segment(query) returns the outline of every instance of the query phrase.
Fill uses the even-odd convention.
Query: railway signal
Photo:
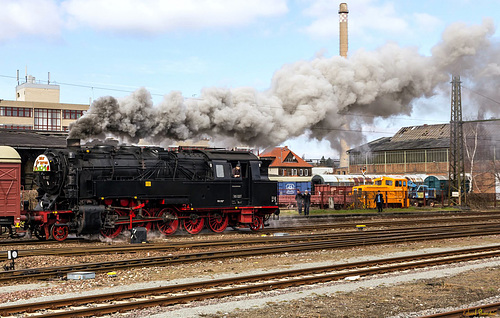
[[[11,250],[7,251],[7,258],[12,261],[10,265],[4,265],[4,270],[6,271],[11,270],[15,270],[15,260],[18,256],[18,251],[16,250]]]

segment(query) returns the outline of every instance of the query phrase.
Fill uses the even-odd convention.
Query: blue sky
[[[209,87],[231,88],[250,87],[263,91],[269,88],[274,74],[285,65],[313,59],[318,56],[328,57],[338,55],[338,7],[341,1],[321,0],[280,0],[184,1],[82,0],[53,1],[49,0],[0,0],[2,27],[0,31],[0,99],[15,100],[16,70],[24,77],[25,69],[39,80],[47,82],[47,73],[51,72],[51,81],[61,85],[61,102],[85,104],[102,96],[126,97],[142,86],[151,92],[154,103],[159,103],[164,95],[172,91],[180,91],[184,97],[199,97],[202,89]],[[441,41],[443,31],[452,23],[463,22],[468,25],[480,25],[484,18],[491,18],[496,27],[490,40],[498,42],[497,24],[500,19],[500,0],[413,1],[356,0],[347,2],[349,7],[349,56],[361,51],[373,51],[391,41],[402,47],[414,47],[423,56],[430,56],[432,47]],[[450,104],[449,91],[443,90],[432,97],[416,99],[410,115],[383,116],[363,125],[366,140],[391,135],[403,126],[449,122]],[[307,137],[292,136],[281,143],[307,158],[338,157],[338,152],[331,148],[328,141],[311,140]],[[467,95],[464,95],[464,116],[475,116],[477,110],[473,107],[467,108]]]

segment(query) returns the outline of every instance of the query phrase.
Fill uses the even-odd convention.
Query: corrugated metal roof
[[[383,137],[355,148],[348,150],[349,154],[358,152],[363,153],[367,152],[388,151],[428,149],[450,148],[450,124],[439,124],[437,125],[427,125],[403,127],[392,137]],[[492,123],[470,123],[464,122],[463,127],[464,135],[468,138],[474,138],[477,130],[483,142],[499,142],[494,140],[498,137],[498,124]]]
[[[419,139],[417,140],[430,139],[449,138],[450,134],[450,124],[440,124],[438,125],[428,125],[416,126],[404,127],[399,130],[392,138],[393,142],[405,141]]]

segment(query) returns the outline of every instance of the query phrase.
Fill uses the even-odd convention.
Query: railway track
[[[466,211],[466,212],[458,210],[437,211],[421,212],[423,211],[407,212],[387,212],[379,213],[375,212],[367,213],[361,213],[345,214],[341,213],[337,214],[319,214],[309,215],[308,217],[296,215],[289,218],[301,219],[306,218],[312,221],[352,219],[356,218],[359,219],[371,219],[375,218],[380,219],[388,218],[393,219],[421,218],[432,217],[461,217],[484,216],[488,215],[492,216],[500,214],[500,210],[479,211]]]
[[[347,239],[363,240],[383,237],[389,235],[403,235],[423,233],[429,231],[447,229],[453,229],[457,230],[460,228],[469,229],[473,226],[488,226],[496,224],[500,227],[500,223],[483,223],[473,224],[469,224],[460,226],[452,225],[403,229],[374,230],[363,232],[343,232],[343,233],[295,235],[275,236],[263,236],[251,238],[242,238],[210,241],[202,240],[186,242],[162,242],[139,244],[94,246],[90,247],[86,246],[71,247],[67,248],[63,247],[30,249],[24,250],[18,250],[19,257],[38,256],[73,256],[93,254],[134,253],[144,251],[167,251],[196,248],[212,248],[234,246],[240,246],[261,244],[279,244],[304,241],[339,240],[349,240]],[[7,260],[7,250],[0,252],[0,261]]]
[[[373,275],[427,267],[496,257],[500,257],[500,245],[487,247],[457,250],[400,257],[381,259],[359,262],[301,269],[266,273],[257,275],[240,276],[221,279],[143,289],[109,293],[39,302],[5,306],[0,306],[0,315],[4,316],[30,313],[29,317],[83,317],[113,313],[161,305],[163,306],[213,298],[225,297],[304,285],[329,282],[352,277],[363,277]],[[454,316],[428,316],[432,317],[456,317]]]
[[[441,217],[422,218],[409,220],[397,220],[375,221],[363,219],[347,222],[340,222],[320,224],[304,224],[292,227],[284,226],[273,228],[266,228],[257,233],[253,232],[245,232],[239,231],[236,233],[259,234],[283,232],[311,231],[315,230],[348,229],[354,229],[358,225],[362,224],[368,228],[394,226],[399,226],[421,224],[460,223],[469,223],[476,222],[500,220],[500,214],[496,213],[489,213],[485,216],[483,212],[467,216],[439,218]],[[69,238],[63,242],[54,241],[26,240],[0,240],[0,248],[6,247],[11,248],[16,246],[31,245],[57,245],[57,250],[62,245],[69,243],[96,243],[94,241],[78,238]],[[0,252],[0,260],[5,259],[6,252]]]
[[[80,238],[69,238],[63,242],[55,241],[57,240],[52,240],[44,241],[36,239],[24,239],[18,240],[8,239],[4,239],[0,240],[0,249],[4,246],[11,247],[15,246],[28,245],[58,245],[72,243],[82,243],[89,242],[89,240],[87,240]]]
[[[478,222],[485,221],[500,220],[500,213],[495,215],[462,217],[432,218],[404,220],[371,221],[356,221],[328,224],[323,224],[301,225],[300,228],[294,227],[267,228],[263,230],[264,232],[291,231],[312,230],[316,229],[337,228],[354,228],[360,224],[366,225],[368,227],[376,227],[397,226],[421,224],[426,224],[433,223],[431,224],[448,223],[459,223]]]
[[[425,316],[421,316],[420,318],[451,318],[474,317],[498,317],[498,313],[500,312],[500,302],[495,303],[487,304],[484,305],[471,307],[462,309],[446,312]]]
[[[407,229],[403,231],[389,231],[357,232],[344,236],[337,234],[336,238],[326,237],[315,239],[317,235],[311,236],[309,240],[302,237],[300,242],[286,243],[281,242],[281,245],[263,246],[254,246],[247,248],[238,248],[219,251],[206,251],[202,252],[122,260],[118,261],[80,264],[65,266],[35,268],[0,272],[0,283],[10,282],[21,279],[31,278],[35,279],[65,275],[69,272],[78,271],[90,271],[101,272],[136,267],[162,266],[193,261],[209,260],[240,257],[245,257],[290,252],[298,252],[338,248],[345,248],[355,246],[379,244],[387,244],[414,241],[445,239],[470,236],[500,235],[500,224],[472,225],[457,227],[440,227],[416,229]]]

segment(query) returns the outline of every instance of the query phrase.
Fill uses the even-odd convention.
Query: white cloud
[[[25,35],[32,36],[30,35],[50,37],[56,37],[60,35],[62,23],[60,11],[54,1],[50,0],[0,0],[0,17],[1,21],[0,34],[0,41],[14,38]]]
[[[348,2],[349,16],[349,33],[356,36],[365,36],[372,31],[376,31],[401,34],[408,31],[409,27],[408,23],[404,17],[397,13],[392,3],[379,3],[373,0],[358,0],[357,2]],[[317,0],[312,3],[310,7],[303,11],[305,15],[310,16],[314,19],[312,23],[303,30],[314,37],[337,37],[339,21],[338,16],[339,3],[328,0]]]
[[[430,15],[426,13],[415,13],[414,15],[414,19],[420,31],[433,31],[437,28],[441,29],[443,26],[443,21],[434,16]]]
[[[64,28],[88,27],[97,30],[117,32],[147,33],[156,34],[180,30],[196,30],[208,28],[227,28],[244,26],[252,23],[259,19],[285,15],[288,11],[286,0],[185,0],[181,1],[175,0],[67,0],[63,1],[49,0],[0,0],[0,16],[2,23],[0,30],[0,41],[17,38],[26,35],[30,36],[59,37]]]
[[[253,22],[258,18],[279,16],[288,13],[288,8],[285,0],[185,0],[181,1],[173,0],[66,0],[62,5],[68,16],[69,24],[87,26],[99,30],[126,32],[159,33],[183,29],[195,29],[226,27],[237,27],[246,25]]]

